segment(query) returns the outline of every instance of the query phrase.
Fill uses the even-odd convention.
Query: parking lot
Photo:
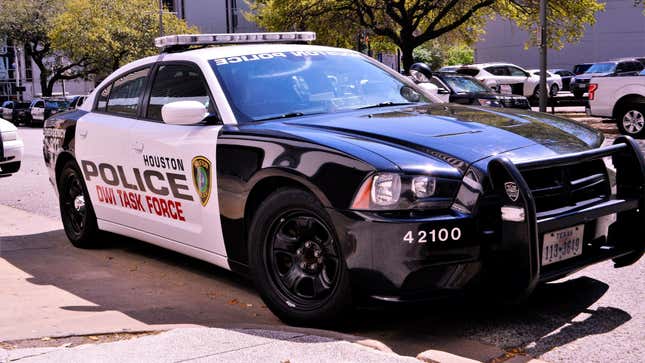
[[[0,180],[0,283],[4,298],[0,301],[0,340],[6,345],[18,346],[27,339],[49,337],[85,335],[114,332],[162,330],[180,326],[234,327],[257,326],[286,329],[263,304],[250,282],[209,264],[134,240],[110,235],[107,247],[95,250],[78,250],[69,244],[59,222],[57,204],[42,159],[42,129],[21,127],[20,132],[25,141],[25,157],[20,173]],[[458,298],[419,305],[363,307],[338,331],[380,340],[399,354],[414,356],[427,349],[436,349],[483,361],[512,358],[523,362],[530,356],[553,362],[598,362],[611,361],[636,362],[645,360],[645,351],[641,342],[645,340],[645,305],[642,301],[645,262],[641,261],[635,265],[617,270],[607,261],[539,289],[528,304],[513,308],[492,306],[483,300]],[[605,120],[586,117],[575,108],[566,111],[566,115],[600,128],[607,132],[608,142],[617,135],[614,125]]]

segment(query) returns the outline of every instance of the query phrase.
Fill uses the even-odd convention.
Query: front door
[[[215,175],[216,147],[219,132],[222,126],[201,124],[197,125],[170,125],[163,122],[161,110],[163,106],[171,102],[191,100],[201,102],[214,113],[214,107],[206,83],[198,66],[186,63],[163,63],[158,66],[151,88],[150,95],[144,119],[137,122],[136,126],[131,129],[130,138],[132,144],[138,145],[138,149],[132,156],[130,164],[144,175],[148,190],[142,200],[144,211],[137,220],[136,228],[189,246],[226,256],[222,236]]]

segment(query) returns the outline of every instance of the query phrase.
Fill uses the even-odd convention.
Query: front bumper
[[[645,163],[637,145],[631,138],[620,137],[613,146],[536,162],[514,164],[506,158],[496,158],[489,163],[489,173],[495,201],[494,212],[471,216],[452,212],[414,219],[385,217],[377,214],[333,210],[329,211],[343,246],[343,252],[355,287],[368,295],[386,300],[412,300],[436,297],[442,294],[478,285],[499,289],[498,293],[516,296],[524,296],[531,292],[538,283],[559,278],[594,263],[614,258],[617,267],[631,263],[642,256],[645,246],[645,236],[633,233],[633,227],[645,224],[645,195],[642,188],[645,183]],[[546,216],[538,214],[531,193],[522,175],[524,171],[564,165],[611,156],[617,171],[616,192],[606,199],[584,207]],[[585,225],[582,255],[544,266],[540,265],[544,233],[581,224]],[[523,208],[526,216],[522,222],[503,221],[499,207],[508,205]],[[506,194],[504,184],[510,181],[518,184],[520,196],[514,203]],[[459,238],[454,240],[456,233],[450,234],[459,228]]]

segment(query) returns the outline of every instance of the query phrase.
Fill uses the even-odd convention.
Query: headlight
[[[494,107],[501,107],[501,105],[499,101],[494,99],[477,99],[477,101],[481,106]]]
[[[391,206],[399,201],[401,189],[401,182],[399,174],[386,173],[388,174],[378,174],[373,177],[371,193],[371,198],[372,202],[379,206]]]
[[[408,175],[392,173],[376,173],[366,179],[356,194],[350,208],[357,210],[393,210],[450,208],[460,184],[458,180],[422,175]]]
[[[5,141],[12,141],[17,140],[18,136],[17,131],[9,131],[7,132],[3,132],[2,135],[2,140]]]

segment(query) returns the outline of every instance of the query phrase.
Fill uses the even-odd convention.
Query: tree
[[[54,84],[61,80],[68,80],[86,76],[85,70],[86,60],[81,58],[75,59],[66,59],[55,52],[47,33],[51,25],[51,20],[62,11],[62,0],[1,0],[0,5],[0,34],[7,36],[15,44],[22,44],[26,52],[34,62],[40,71],[39,80],[43,96],[51,96]]]
[[[539,0],[260,0],[249,2],[251,10],[247,18],[270,30],[313,30],[320,34],[321,42],[329,44],[329,37],[337,38],[335,43],[343,43],[338,39],[352,39],[355,35],[356,29],[365,29],[376,35],[386,39],[401,50],[404,69],[407,71],[413,62],[413,50],[431,40],[456,32],[464,36],[466,42],[476,40],[486,22],[497,14],[515,21],[520,27],[531,31],[535,40],[538,18],[537,13]],[[604,5],[595,0],[550,0],[549,24],[551,28],[548,39],[549,45],[555,48],[562,47],[564,43],[579,40],[584,33],[585,25],[595,23],[595,13],[604,9]]]
[[[84,59],[91,65],[93,72],[101,76],[108,74],[127,62],[147,56],[158,54],[158,49],[154,45],[154,38],[159,36],[159,13],[158,0],[66,0],[64,4],[65,11],[60,13],[52,22],[52,27],[49,33],[53,46],[67,56],[73,59]],[[163,26],[166,34],[177,34],[196,33],[197,29],[189,26],[182,20],[173,14],[166,12],[163,15]]]

